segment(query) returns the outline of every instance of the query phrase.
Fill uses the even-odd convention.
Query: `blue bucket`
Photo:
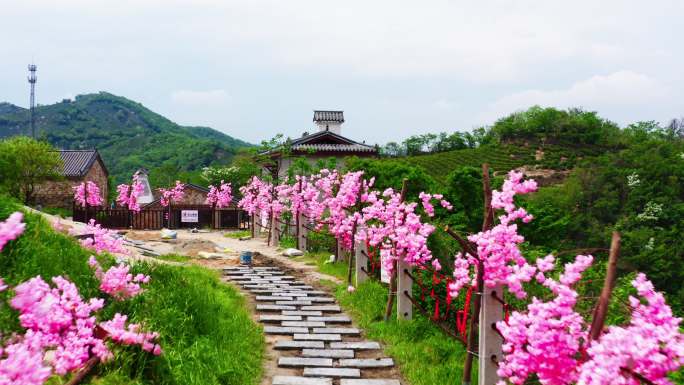
[[[250,251],[242,251],[240,255],[240,264],[247,265],[251,265],[252,261],[252,252]]]

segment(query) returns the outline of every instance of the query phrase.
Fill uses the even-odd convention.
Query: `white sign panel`
[[[192,223],[197,223],[199,215],[198,214],[198,210],[181,210],[181,222]]]
[[[390,276],[388,272],[383,266],[385,266],[385,257],[381,256],[381,282],[386,283],[390,283]]]

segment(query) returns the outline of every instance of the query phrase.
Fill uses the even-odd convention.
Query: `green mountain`
[[[58,148],[67,149],[98,148],[116,184],[125,181],[140,167],[151,169],[159,168],[177,173],[200,170],[204,166],[229,163],[240,148],[252,145],[208,127],[191,127],[181,126],[131,100],[104,92],[94,94],[79,95],[73,100],[65,100],[61,102],[36,108],[36,133]],[[0,103],[0,138],[29,133],[29,110],[7,103]]]

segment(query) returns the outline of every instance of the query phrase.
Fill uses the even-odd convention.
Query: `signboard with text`
[[[199,210],[181,210],[181,222],[190,223],[197,223],[199,218],[198,211]]]

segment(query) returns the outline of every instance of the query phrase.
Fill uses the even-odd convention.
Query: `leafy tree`
[[[408,178],[408,191],[407,198],[411,200],[418,200],[418,196],[421,191],[434,191],[437,183],[421,167],[413,166],[397,160],[380,160],[364,158],[352,157],[347,159],[345,164],[348,171],[364,171],[366,178],[375,177],[375,188],[381,191],[387,188],[392,188],[396,190],[400,190],[402,186],[402,182],[404,178]]]
[[[0,183],[3,189],[12,196],[21,200],[26,204],[33,204],[33,195],[37,185],[50,180],[57,180],[61,178],[60,172],[63,164],[58,152],[48,143],[23,136],[18,136],[0,141]]]

